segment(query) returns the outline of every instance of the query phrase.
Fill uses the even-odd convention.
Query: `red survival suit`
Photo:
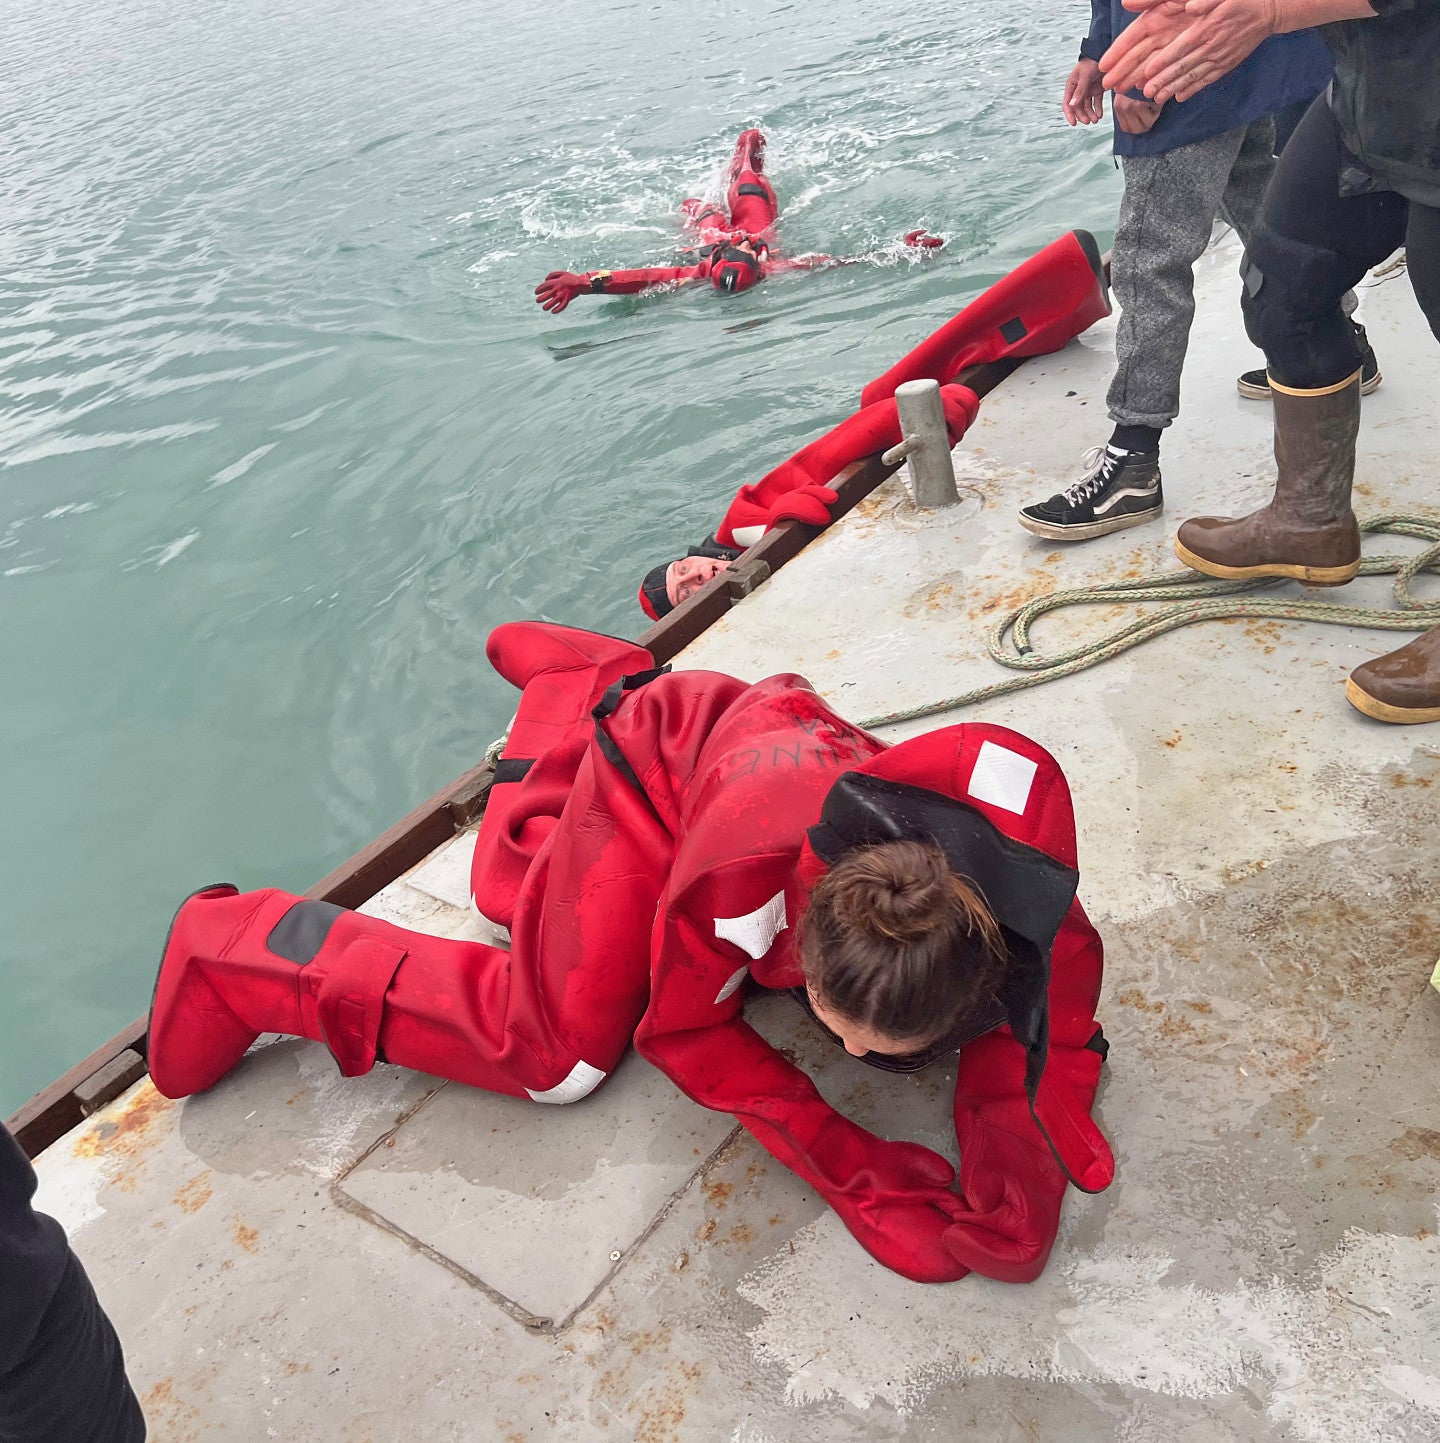
[[[537,302],[549,313],[562,312],[575,296],[586,292],[602,295],[629,295],[659,286],[709,279],[717,290],[734,293],[749,289],[771,271],[793,265],[770,255],[770,238],[780,208],[772,185],[763,173],[764,137],[758,130],[747,130],[740,135],[727,173],[727,210],[691,198],[681,203],[681,214],[686,227],[696,233],[702,245],[700,261],[692,265],[592,271],[578,275],[564,271],[548,273],[536,291]],[[751,242],[753,252],[738,248],[743,241]]]
[[[790,518],[821,527],[828,524],[838,494],[827,484],[855,461],[896,446],[903,438],[893,395],[866,406],[780,464],[756,482],[741,486],[714,535],[719,543],[743,549],[755,543],[773,525]],[[956,445],[973,422],[981,404],[977,395],[967,387],[955,384],[942,386],[941,395],[950,445]]]
[[[1087,231],[1073,231],[1053,242],[982,293],[888,371],[863,389],[860,410],[755,482],[740,488],[714,536],[720,543],[745,549],[781,520],[797,520],[813,526],[827,526],[837,495],[828,485],[846,466],[896,445],[901,439],[893,398],[896,388],[905,381],[928,378],[940,382],[951,446],[957,445],[979,410],[979,398],[969,388],[953,383],[961,371],[974,364],[1053,353],[1110,312],[1104,269],[1096,242]]]
[[[264,1030],[324,1039],[347,1076],[364,1071],[378,1058],[538,1102],[569,1102],[589,1094],[614,1067],[629,1041],[702,1105],[733,1113],[773,1155],[825,1196],[863,1246],[886,1265],[918,1281],[954,1280],[970,1270],[1017,1282],[1038,1276],[1054,1241],[1066,1179],[1096,1191],[1113,1177],[1111,1152],[1089,1116],[1105,1046],[1093,1017],[1101,976],[1101,942],[1075,899],[1074,827],[1067,786],[1044,749],[1004,728],[967,723],[887,747],[834,715],[799,676],[780,674],[752,686],[712,672],[657,673],[633,644],[561,627],[526,623],[499,627],[488,646],[497,668],[525,690],[476,845],[474,893],[482,913],[511,927],[512,950],[436,938],[286,893],[207,888],[181,906],[167,944],[152,1009],[148,1058],[156,1088],[174,1098],[211,1086]],[[1012,947],[1003,1024],[963,1045],[955,1102],[962,1196],[952,1191],[952,1167],[924,1146],[875,1137],[828,1107],[808,1078],[743,1022],[744,985],[799,987],[794,931],[816,875],[849,847],[901,835],[932,835],[985,891]]]

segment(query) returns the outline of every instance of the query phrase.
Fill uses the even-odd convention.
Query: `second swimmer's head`
[[[759,281],[761,273],[760,259],[750,250],[733,245],[726,245],[719,249],[711,263],[710,278],[715,289],[728,293],[738,293],[748,289]]]

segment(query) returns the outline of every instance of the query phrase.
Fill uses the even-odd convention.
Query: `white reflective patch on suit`
[[[759,960],[770,950],[775,938],[787,925],[783,890],[754,911],[739,917],[715,919],[715,933],[717,937],[732,942],[746,952],[752,959]]]
[[[985,740],[981,747],[968,787],[969,796],[1023,816],[1038,767],[1037,762],[1006,748]]]
[[[717,994],[715,1001],[717,1005],[724,1002],[738,990],[749,973],[749,966],[745,965],[734,972]]]
[[[580,1060],[560,1084],[546,1091],[525,1090],[535,1102],[553,1104],[567,1104],[581,1099],[590,1094],[604,1079],[607,1074]]]

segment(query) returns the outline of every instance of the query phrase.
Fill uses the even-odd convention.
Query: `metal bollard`
[[[939,384],[933,378],[902,383],[894,393],[903,441],[883,455],[886,465],[905,458],[909,461],[915,504],[920,507],[935,508],[957,504],[958,498]]]

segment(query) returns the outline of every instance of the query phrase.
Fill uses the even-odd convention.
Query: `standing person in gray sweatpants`
[[[1179,388],[1194,311],[1193,270],[1221,217],[1247,242],[1274,168],[1274,112],[1323,90],[1331,71],[1330,53],[1316,32],[1308,31],[1268,39],[1235,72],[1186,101],[1155,106],[1138,91],[1113,96],[1116,153],[1124,171],[1124,191],[1112,252],[1112,287],[1121,311],[1116,333],[1117,368],[1106,398],[1114,428],[1108,442],[1085,453],[1085,477],[1049,500],[1021,508],[1019,522],[1030,532],[1051,539],[1086,540],[1161,516],[1160,434],[1179,412]],[[1061,108],[1070,124],[1092,124],[1103,117],[1103,100],[1098,59],[1134,15],[1117,0],[1092,0],[1092,27],[1067,82]],[[1246,377],[1240,381],[1242,394],[1269,395]]]

